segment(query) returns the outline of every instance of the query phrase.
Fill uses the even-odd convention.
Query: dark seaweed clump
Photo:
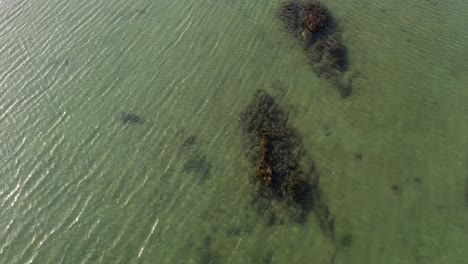
[[[123,112],[123,113],[120,114],[119,119],[122,122],[128,124],[142,124],[144,123],[144,119],[136,114]]]
[[[342,247],[350,247],[352,244],[354,239],[352,234],[348,233],[345,234],[341,237],[340,244]]]
[[[342,97],[348,97],[352,93],[351,82],[355,75],[351,76],[347,81],[344,77],[345,73],[349,70],[349,62],[347,49],[342,39],[336,23],[336,20],[328,9],[324,5],[319,2],[315,1],[307,3],[302,3],[298,1],[287,1],[281,7],[279,13],[279,18],[283,23],[287,31],[292,32],[295,37],[300,41],[308,57],[314,71],[319,77],[327,79],[336,86]]]
[[[200,244],[201,245],[196,246],[195,250],[196,249],[198,253],[198,262],[196,263],[205,264],[214,264],[219,262],[219,256],[212,248],[212,240],[210,236],[205,236],[207,237],[204,237]]]
[[[254,145],[256,152],[255,164],[257,168],[256,175],[254,180],[259,183],[259,191],[262,197],[270,199],[279,199],[295,203],[300,202],[304,195],[307,188],[307,183],[303,177],[299,162],[303,153],[300,140],[294,129],[287,124],[287,116],[280,108],[272,96],[263,91],[259,91],[253,101],[242,114],[243,126],[244,130]]]
[[[302,6],[295,2],[291,1],[283,4],[281,10],[280,8],[279,17],[283,22],[286,30],[297,34],[301,27],[301,18],[303,10]]]
[[[212,166],[207,157],[203,154],[198,151],[198,152],[193,153],[187,160],[184,165],[182,169],[182,172],[189,173],[193,173],[193,174],[198,176],[199,182],[200,183],[202,184],[208,177]]]
[[[257,188],[254,196],[255,206],[273,222],[285,211],[292,214],[293,219],[301,221],[308,209],[313,209],[319,221],[320,225],[325,232],[327,236],[334,237],[334,225],[323,193],[318,185],[318,177],[308,178],[309,173],[305,173],[301,165],[301,161],[305,154],[301,140],[296,131],[288,122],[288,116],[275,101],[274,97],[261,90],[256,93],[255,97],[242,114],[242,124],[245,135],[249,138],[254,154],[253,162],[256,170],[251,180]],[[313,166],[309,171],[313,171]]]
[[[184,158],[184,164],[182,168],[181,172],[189,174],[196,177],[199,184],[202,184],[209,178],[210,172],[213,166],[206,154],[200,146],[198,137],[195,135],[188,135],[183,141],[180,147],[179,152],[179,156]]]

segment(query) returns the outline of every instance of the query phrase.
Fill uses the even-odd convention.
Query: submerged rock
[[[257,208],[272,224],[285,215],[297,221],[303,221],[309,209],[313,209],[325,234],[334,237],[334,225],[324,196],[318,185],[319,179],[313,171],[313,165],[307,174],[301,165],[301,161],[305,154],[302,142],[295,129],[289,125],[288,116],[275,101],[273,97],[264,91],[259,90],[252,101],[241,115],[242,125],[244,133],[249,140],[254,154],[253,161],[255,168],[255,174],[250,178],[255,187],[254,201]]]
[[[303,5],[303,15],[302,22],[303,26],[302,35],[308,44],[325,36],[332,33],[332,30],[334,26],[334,20],[331,14],[326,7],[318,2],[314,2]]]
[[[335,19],[326,7],[319,2],[314,1],[307,3],[291,0],[286,2],[281,5],[278,15],[279,18],[283,23],[286,30],[293,33],[297,38],[303,42],[305,48],[306,48],[321,38],[331,34],[336,30],[336,26]]]
[[[242,114],[243,127],[245,134],[249,137],[255,151],[255,156],[256,174],[253,180],[260,185],[258,190],[261,197],[272,199],[277,199],[289,202],[300,202],[303,197],[307,184],[306,180],[302,173],[299,162],[303,154],[299,138],[293,128],[288,125],[287,116],[275,101],[273,97],[263,91],[258,91],[253,101],[248,105],[246,110]]]
[[[347,80],[344,76],[349,69],[349,65],[347,48],[342,39],[334,18],[331,13],[324,5],[317,1],[303,3],[296,1],[287,1],[281,7],[279,13],[279,17],[287,30],[293,32],[295,36],[302,44],[314,71],[320,77],[328,80],[336,86],[342,97],[347,97],[352,93],[351,80]]]

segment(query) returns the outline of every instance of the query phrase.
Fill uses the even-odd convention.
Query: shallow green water
[[[463,1],[402,1],[386,2],[364,1],[325,1],[337,18],[349,51],[352,69],[362,74],[353,83],[354,91],[350,98],[342,99],[330,84],[314,75],[302,50],[274,16],[280,1],[120,1],[11,0],[0,2],[0,159],[0,263],[329,263],[333,257],[335,263],[462,263],[468,258],[468,208],[465,200],[468,181],[468,65],[467,4]],[[249,177],[254,171],[248,159],[238,117],[256,90],[262,88],[282,97],[281,104],[291,113],[291,121],[302,137],[308,155],[303,162],[315,162],[336,227],[336,243],[324,237],[312,212],[305,222],[268,226],[251,205]],[[135,113],[144,119],[143,124],[125,124],[120,121],[121,113]]]

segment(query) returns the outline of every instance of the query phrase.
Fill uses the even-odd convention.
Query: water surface
[[[337,18],[349,51],[352,69],[361,73],[355,80],[353,94],[343,100],[329,83],[313,74],[303,51],[275,17],[280,1],[103,1],[9,0],[0,2],[0,163],[0,263],[311,263],[372,263],[462,263],[467,258],[468,208],[466,204],[468,168],[468,110],[467,19],[468,4],[462,1],[395,1],[324,1]],[[249,176],[254,172],[240,127],[239,115],[257,89],[265,89],[279,98],[302,138],[308,154],[304,162],[315,162],[335,222],[336,242],[324,237],[312,211],[304,224],[291,222],[268,226],[252,206]],[[124,114],[138,115],[142,122],[121,122]]]

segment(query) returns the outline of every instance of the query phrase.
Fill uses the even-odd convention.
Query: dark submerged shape
[[[128,124],[142,124],[144,123],[144,119],[136,114],[123,112],[123,113],[120,114],[119,119],[122,122]]]
[[[301,165],[301,161],[305,154],[301,140],[294,128],[288,124],[288,116],[275,101],[274,97],[261,90],[256,93],[255,97],[242,114],[242,126],[245,134],[249,139],[255,156],[253,160],[256,170],[252,180],[256,187],[254,201],[259,211],[267,217],[270,222],[274,222],[285,212],[296,221],[303,221],[308,210],[313,209],[320,225],[326,237],[334,238],[334,225],[323,193],[318,184],[319,180],[314,171],[313,164],[308,173],[305,173]],[[313,179],[308,178],[313,175]]]
[[[348,233],[346,233],[341,237],[340,242],[341,247],[345,248],[348,247],[352,246],[354,238],[352,234]]]
[[[330,34],[334,26],[334,20],[332,16],[328,10],[322,5],[318,2],[313,2],[304,5],[303,10],[303,32],[302,34],[305,40],[317,39],[328,34]],[[314,39],[314,34],[316,35]]]
[[[283,22],[286,30],[293,32],[296,32],[301,30],[301,25],[302,7],[300,4],[295,1],[291,1],[283,4],[281,8],[279,13],[279,17]]]
[[[194,135],[192,135],[188,137],[184,140],[182,147],[187,147],[192,146],[197,143],[197,137]]]
[[[320,77],[329,80],[338,90],[343,98],[350,96],[353,88],[351,86],[352,78],[345,80],[344,75],[348,70],[349,66],[347,50],[339,35],[330,35],[316,42],[306,51],[313,70]]]
[[[331,33],[335,28],[335,20],[329,11],[323,5],[318,2],[313,2],[304,4],[298,1],[287,1],[281,5],[278,15],[280,19],[284,24],[285,29],[293,33],[298,37],[308,43],[310,40],[319,38],[320,36],[324,36]]]
[[[329,79],[339,78],[338,74],[339,75],[348,70],[347,52],[346,48],[338,35],[333,35],[322,39],[310,47],[308,51],[310,61],[311,61],[315,70],[319,76]]]
[[[286,2],[281,5],[278,15],[279,18],[283,23],[286,30],[292,32],[304,45],[306,49],[315,42],[329,35],[333,34],[338,30],[334,18],[327,8],[319,2],[315,1],[307,3],[300,3],[302,2],[292,0]]]
[[[182,172],[188,173],[192,173],[196,176],[197,176],[200,184],[203,184],[208,177],[211,169],[212,165],[208,159],[204,154],[199,151],[194,152],[190,157],[188,157],[182,169]]]
[[[348,97],[351,93],[351,81],[344,78],[345,73],[349,70],[349,65],[347,49],[341,37],[334,18],[331,13],[324,5],[317,1],[306,3],[301,3],[297,1],[287,1],[280,7],[279,17],[283,22],[287,30],[293,32],[296,37],[301,43],[306,52],[313,69],[318,76],[328,80],[337,87],[342,97]]]
[[[308,184],[303,175],[299,162],[303,154],[299,139],[294,129],[287,124],[287,116],[280,108],[272,96],[263,91],[259,91],[253,101],[242,115],[243,125],[244,130],[254,145],[256,152],[255,164],[257,169],[254,180],[259,184],[259,191],[262,197],[270,199],[278,199],[290,202],[300,202],[304,196]]]
[[[197,184],[201,184],[205,183],[207,179],[209,179],[210,175],[213,165],[208,156],[205,152],[201,146],[199,138],[196,135],[192,134],[185,137],[182,142],[179,148],[177,156],[183,159],[183,165],[181,168],[180,172],[191,176],[196,178]]]

